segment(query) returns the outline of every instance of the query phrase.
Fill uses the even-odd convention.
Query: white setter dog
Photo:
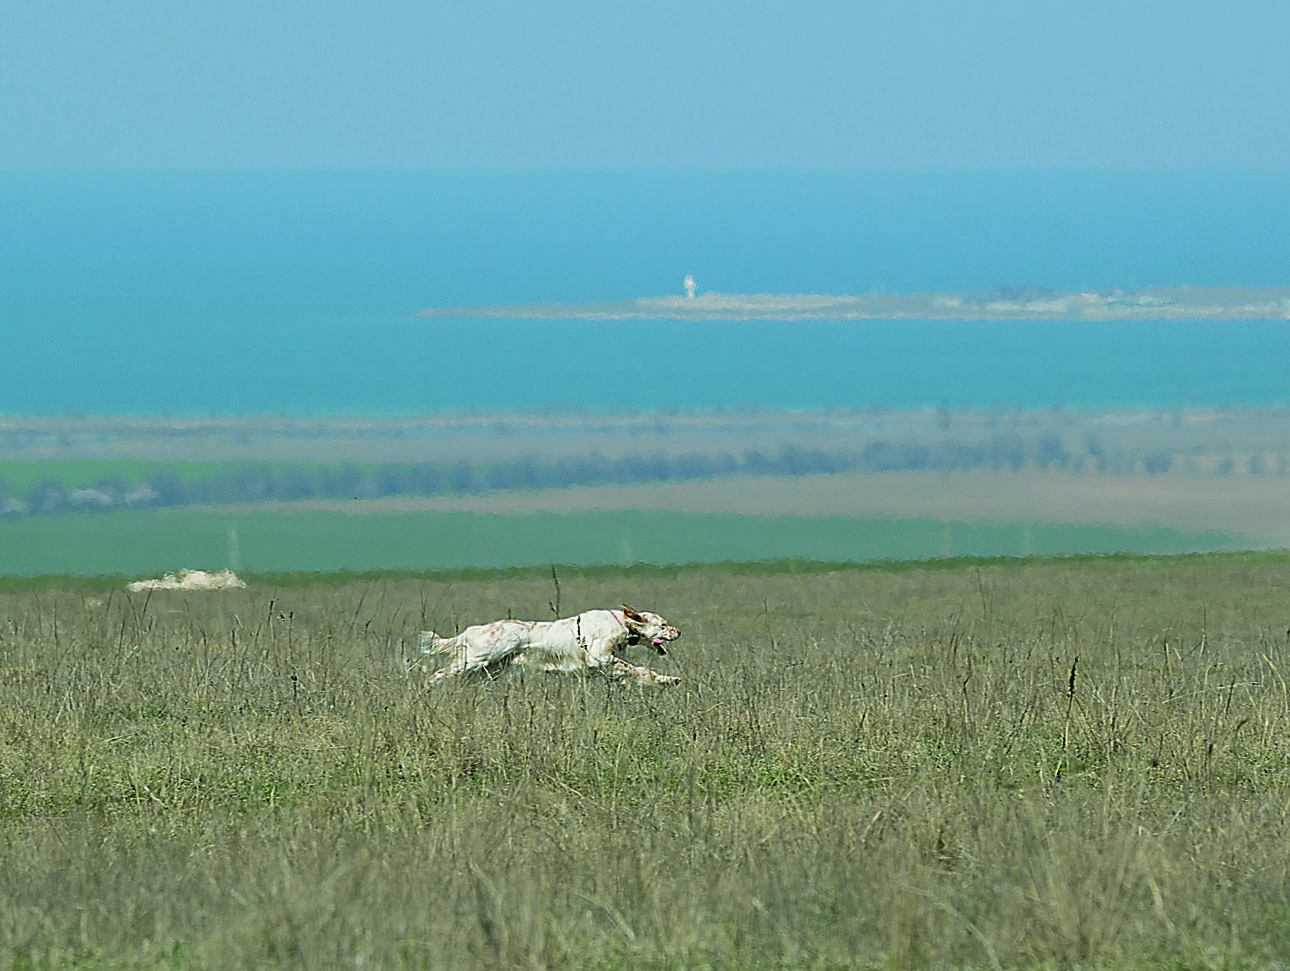
[[[592,609],[572,617],[549,622],[502,620],[469,627],[454,637],[443,638],[430,631],[421,632],[418,643],[423,654],[448,654],[452,660],[429,678],[430,685],[463,673],[494,670],[509,663],[542,670],[603,674],[613,680],[632,680],[649,685],[673,684],[681,679],[630,664],[614,654],[624,647],[646,642],[660,655],[666,655],[665,642],[677,639],[681,633],[655,613],[641,613],[623,604],[621,611]]]

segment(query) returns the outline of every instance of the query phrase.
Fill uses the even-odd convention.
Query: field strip
[[[696,513],[728,513],[754,516],[821,515],[864,517],[926,517],[962,520],[1020,520],[1121,525],[1157,523],[1181,529],[1211,529],[1243,532],[1275,545],[1290,544],[1290,490],[1280,477],[1166,475],[1074,475],[1036,471],[972,473],[913,472],[746,478],[649,485],[582,487],[542,492],[500,492],[471,496],[267,502],[184,508],[189,511],[306,513],[325,511],[364,515],[438,511],[514,515],[542,512],[569,513],[597,510],[665,510]]]

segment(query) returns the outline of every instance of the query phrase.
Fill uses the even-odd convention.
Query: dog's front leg
[[[681,679],[677,677],[662,675],[646,667],[633,665],[626,661],[616,656],[612,658],[611,665],[607,670],[608,676],[615,680],[635,680],[637,683],[654,686],[678,683]]]
[[[599,671],[609,679],[615,681],[634,681],[638,683],[657,686],[679,682],[679,678],[659,674],[647,668],[633,665],[613,653],[614,643],[608,640],[598,640],[586,645],[586,651],[588,671]]]

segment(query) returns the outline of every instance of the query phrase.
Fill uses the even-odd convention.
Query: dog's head
[[[622,605],[625,626],[632,636],[630,643],[638,643],[643,640],[648,642],[659,655],[666,655],[665,642],[677,639],[680,635],[680,630],[666,623],[659,615],[648,612],[639,612],[626,605]]]

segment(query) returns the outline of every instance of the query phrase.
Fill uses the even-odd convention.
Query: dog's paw
[[[662,675],[655,675],[655,683],[661,685],[675,684],[681,682],[682,679],[679,677]]]

